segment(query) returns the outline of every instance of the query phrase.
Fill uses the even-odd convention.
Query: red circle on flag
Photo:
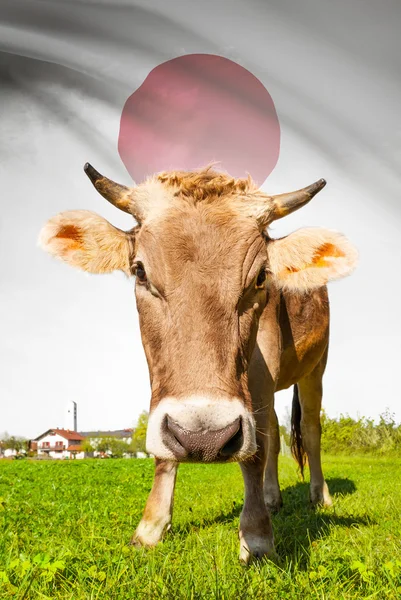
[[[207,54],[193,54],[181,56],[163,63],[152,70],[143,83],[126,101],[121,117],[118,149],[122,160],[132,178],[139,183],[148,176],[161,171],[176,170],[193,170],[217,160],[215,168],[223,170],[235,177],[246,177],[249,173],[260,186],[272,171],[278,160],[280,145],[280,126],[272,98],[260,81],[245,68],[224,57]]]

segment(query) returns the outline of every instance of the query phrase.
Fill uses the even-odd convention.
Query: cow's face
[[[196,174],[166,174],[153,179],[132,190],[114,184],[89,167],[89,175],[100,192],[115,204],[136,216],[140,225],[129,233],[118,230],[103,219],[86,211],[63,213],[49,221],[42,233],[42,245],[53,254],[89,272],[108,272],[119,269],[136,276],[136,297],[143,343],[149,367],[152,393],[146,448],[158,458],[186,461],[213,461],[244,460],[256,451],[256,438],[252,404],[247,381],[248,366],[255,344],[260,316],[269,300],[269,290],[285,287],[300,292],[324,285],[328,280],[348,274],[355,260],[354,251],[340,234],[324,230],[301,230],[281,240],[270,240],[263,232],[267,224],[296,208],[295,196],[265,197],[248,182],[235,181],[207,170]],[[298,199],[298,205],[311,198],[325,183],[318,182],[307,198]]]
[[[178,208],[166,210],[165,214],[143,225],[138,235],[134,263],[136,271],[136,296],[143,342],[149,366],[152,390],[151,408],[147,439],[148,450],[159,457],[206,461],[242,459],[256,451],[251,401],[247,383],[247,367],[255,342],[259,318],[267,300],[267,257],[266,244],[253,220],[241,218],[226,207],[223,211],[206,202],[193,205],[184,203]]]

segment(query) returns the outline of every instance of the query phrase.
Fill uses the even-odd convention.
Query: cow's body
[[[294,393],[293,428],[300,434],[296,402],[300,401],[301,409],[298,413],[304,415],[302,426],[302,443],[297,445],[295,430],[293,437],[293,452],[303,469],[304,443],[311,472],[311,503],[331,506],[331,499],[322,472],[320,454],[320,414],[322,395],[322,379],[326,364],[329,338],[329,304],[327,290],[325,286],[300,297],[294,293],[271,290],[270,299],[260,318],[257,340],[249,367],[249,386],[257,432],[257,453],[249,460],[241,463],[245,484],[245,503],[241,518],[240,535],[241,543],[240,558],[247,563],[249,555],[260,556],[273,552],[272,533],[268,510],[278,511],[282,504],[278,475],[278,458],[280,447],[278,423],[274,407],[274,393],[297,384],[300,393]],[[133,544],[154,546],[171,523],[173,499],[177,463],[157,461],[154,486],[141,521],[133,538]],[[272,311],[278,315],[277,321],[270,318]]]
[[[327,358],[329,334],[329,306],[325,282],[348,274],[355,264],[356,252],[341,234],[321,229],[303,229],[277,241],[266,235],[266,225],[305,204],[325,184],[324,180],[297,192],[272,198],[258,191],[250,180],[235,180],[207,169],[192,173],[169,173],[156,176],[133,190],[114,183],[87,166],[86,171],[99,192],[115,205],[135,216],[140,225],[127,233],[116,229],[97,215],[83,211],[64,213],[49,221],[42,234],[42,243],[49,252],[80,268],[97,274],[118,269],[137,275],[136,296],[143,344],[149,367],[152,394],[146,447],[156,458],[155,480],[141,521],[134,535],[133,543],[151,546],[160,541],[171,520],[177,464],[184,461],[208,462],[237,461],[241,465],[245,486],[245,499],[240,521],[240,558],[247,563],[250,557],[272,554],[274,546],[269,510],[281,507],[277,467],[279,435],[274,405],[274,392],[295,385],[292,426],[294,454],[303,470],[305,449],[311,473],[311,502],[332,504],[322,473],[320,458],[320,419],[322,380]]]

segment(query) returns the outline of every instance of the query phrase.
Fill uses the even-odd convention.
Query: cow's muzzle
[[[146,445],[148,452],[161,459],[172,460],[180,462],[217,462],[242,461],[253,455],[256,450],[256,443],[255,422],[252,414],[239,398],[215,398],[195,396],[190,396],[183,399],[169,397],[162,400],[155,409],[151,411],[148,425]]]
[[[162,427],[162,439],[166,446],[171,450],[178,460],[185,461],[208,462],[224,462],[230,460],[241,448],[243,444],[242,419],[239,417],[229,425],[218,430],[201,429],[196,431],[188,430],[182,427],[177,423],[167,414]]]

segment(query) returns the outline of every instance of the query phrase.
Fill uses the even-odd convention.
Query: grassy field
[[[312,511],[307,504],[307,485],[299,482],[292,458],[281,458],[280,473],[285,506],[273,519],[279,559],[275,563],[265,560],[246,568],[238,562],[237,528],[242,504],[242,479],[238,465],[182,465],[179,471],[172,533],[154,550],[137,550],[127,544],[139,519],[152,481],[153,465],[151,460],[127,460],[54,462],[0,461],[0,598],[115,599],[159,598],[280,599],[401,598],[401,460],[336,456],[323,459],[326,477],[335,502],[332,509]]]

